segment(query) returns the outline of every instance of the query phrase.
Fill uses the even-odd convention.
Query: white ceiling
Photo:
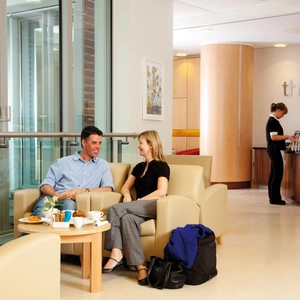
[[[201,45],[205,43],[236,43],[249,44],[256,48],[261,48],[272,47],[276,43],[284,43],[288,45],[300,45],[300,0],[174,0],[173,39],[173,49],[174,55],[178,53],[184,53],[188,55],[199,55],[201,49]],[[199,29],[208,28],[213,30],[209,32],[200,32]]]

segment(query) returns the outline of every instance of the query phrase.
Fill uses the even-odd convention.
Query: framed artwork
[[[156,120],[163,120],[164,107],[163,106],[163,64],[146,59],[143,59],[143,74],[142,78],[143,82],[143,95],[142,99],[143,103],[143,119]]]

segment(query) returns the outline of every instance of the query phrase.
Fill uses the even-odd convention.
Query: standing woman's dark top
[[[296,138],[294,136],[284,135],[283,129],[280,124],[279,119],[283,117],[288,111],[288,110],[284,103],[281,102],[276,104],[274,103],[271,104],[271,114],[267,122],[266,127],[266,131],[267,149],[268,155],[271,161],[271,167],[270,174],[268,182],[268,190],[269,200],[270,204],[281,205],[285,205],[285,201],[282,200],[280,191],[283,174],[284,167],[283,160],[283,150],[285,150],[285,140],[288,139],[295,142]]]

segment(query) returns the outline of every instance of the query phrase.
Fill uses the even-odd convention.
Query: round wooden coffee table
[[[26,233],[54,233],[59,235],[61,239],[61,244],[68,243],[83,243],[82,270],[82,278],[86,279],[90,278],[90,292],[100,292],[102,287],[102,233],[110,229],[112,225],[109,223],[104,225],[97,228],[94,228],[92,224],[87,225],[83,225],[82,228],[78,229],[73,226],[63,229],[58,228],[54,228],[50,225],[47,226],[43,224],[30,224],[20,223],[18,226],[18,231]]]

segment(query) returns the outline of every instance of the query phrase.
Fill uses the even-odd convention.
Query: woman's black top
[[[266,133],[267,147],[267,151],[270,152],[284,150],[286,149],[285,142],[285,140],[277,141],[273,141],[271,138],[270,133],[273,132],[277,132],[279,136],[280,135],[283,135],[283,129],[279,121],[275,118],[276,117],[270,116],[267,122],[266,127]]]
[[[137,198],[141,198],[151,193],[157,189],[158,179],[160,177],[166,177],[169,181],[170,175],[170,168],[166,162],[153,160],[149,164],[146,173],[142,176],[144,172],[146,166],[146,162],[139,163],[133,168],[132,175],[136,177],[134,185],[137,193]]]

